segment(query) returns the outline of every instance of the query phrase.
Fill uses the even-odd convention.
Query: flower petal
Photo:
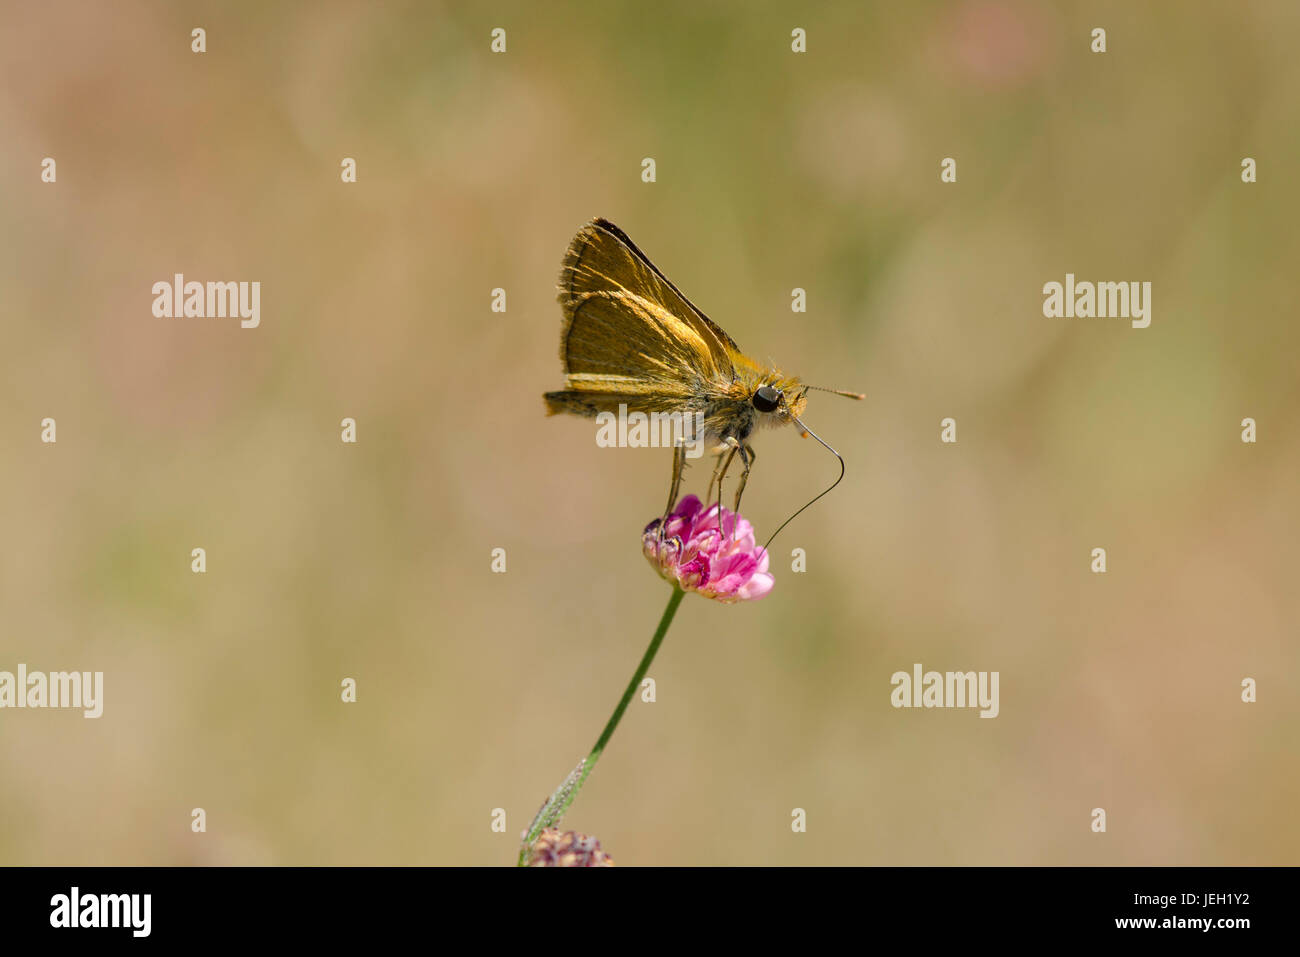
[[[774,587],[774,577],[769,571],[769,557],[766,550],[756,545],[754,530],[750,522],[716,503],[705,507],[696,496],[688,495],[677,504],[664,523],[657,519],[647,525],[643,533],[643,553],[661,576],[685,589],[725,603],[762,598]]]

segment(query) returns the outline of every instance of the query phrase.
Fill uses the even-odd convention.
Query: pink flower
[[[773,588],[774,576],[768,572],[769,559],[765,549],[756,546],[753,529],[746,519],[716,504],[705,508],[696,496],[690,495],[682,500],[668,517],[662,538],[659,533],[660,519],[650,522],[643,534],[643,552],[662,577],[686,590],[726,603],[761,598]]]
[[[572,831],[564,832],[552,827],[543,830],[532,847],[528,867],[614,867],[614,862],[602,849],[599,841],[592,837]]]

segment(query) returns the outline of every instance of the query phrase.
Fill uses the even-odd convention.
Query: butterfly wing
[[[617,404],[618,398],[637,397],[648,407],[660,403],[669,406],[698,395],[704,387],[726,385],[736,377],[730,353],[740,351],[734,341],[700,311],[648,260],[623,232],[607,220],[597,219],[585,226],[571,242],[562,267],[558,296],[564,315],[560,350],[569,392],[589,393],[593,402]]]

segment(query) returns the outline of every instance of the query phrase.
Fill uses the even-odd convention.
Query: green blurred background
[[[1285,864],[1297,856],[1300,387],[1295,299],[1300,9],[1295,3],[973,2],[898,4],[609,3],[7,4],[0,18],[1,514],[0,669],[105,671],[105,714],[0,711],[0,862],[24,864],[509,864],[533,811],[594,741],[639,657],[669,592],[640,556],[639,532],[663,504],[667,452],[597,449],[590,421],[544,418],[541,392],[561,386],[554,282],[567,240],[592,215],[611,217],[741,345],[814,383],[865,390],[865,404],[813,394],[806,420],[846,455],[848,478],[777,540],[775,591],[758,604],[727,607],[688,597],[653,669],[659,700],[635,703],[565,824],[596,835],[619,864]],[[763,535],[835,477],[835,461],[792,431],[762,435],[744,509]],[[890,708],[890,675],[912,667],[1001,672],[1001,716]],[[151,285],[178,271],[193,279],[262,282],[262,325],[153,318]],[[1152,281],[1153,324],[1043,318],[1041,287],[1069,271],[1083,279]],[[358,419],[359,444],[339,442],[342,417]],[[942,417],[958,420],[958,444],[938,442]],[[58,419],[57,445],[39,443],[44,416]],[[358,184],[340,183],[342,157],[357,158]],[[1240,182],[1242,157],[1259,161],[1258,184]],[[1109,573],[1088,571],[1095,546],[1108,549]],[[1244,416],[1258,420],[1259,444],[1239,441]],[[42,157],[57,159],[58,184],[40,183]],[[1108,53],[1089,52],[1094,26],[1108,29]],[[944,156],[958,159],[958,183],[939,182]],[[358,703],[338,701],[345,676],[358,679]],[[1245,676],[1259,681],[1259,703],[1240,703]],[[190,833],[192,807],[207,810],[208,833]],[[490,53],[491,28],[507,29],[507,53]],[[1107,834],[1089,830],[1092,807],[1108,811]],[[208,53],[189,52],[194,26],[206,28]],[[808,313],[790,312],[792,288],[807,289]],[[807,29],[807,54],[790,52],[792,28]],[[807,574],[789,572],[794,547],[807,550]],[[191,574],[190,550],[202,546],[209,571]],[[793,807],[807,810],[808,833],[791,833]],[[489,570],[494,547],[507,549],[507,574]],[[507,289],[507,313],[489,311],[493,288]],[[645,156],[656,158],[658,182],[640,181]]]

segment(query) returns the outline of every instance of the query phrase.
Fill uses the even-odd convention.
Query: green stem
[[[530,848],[544,828],[557,824],[573,801],[603,752],[655,657],[685,593],[680,587],[674,584],[672,593],[653,637],[621,699],[587,758],[566,779],[542,807],[530,828],[520,852],[519,863],[524,865]]]
[[[612,736],[632,698],[652,663],[674,617],[677,609],[686,592],[674,584],[674,590],[663,613],[657,629],[623,696],[586,760],[583,774],[578,784],[579,788],[594,766]]]

